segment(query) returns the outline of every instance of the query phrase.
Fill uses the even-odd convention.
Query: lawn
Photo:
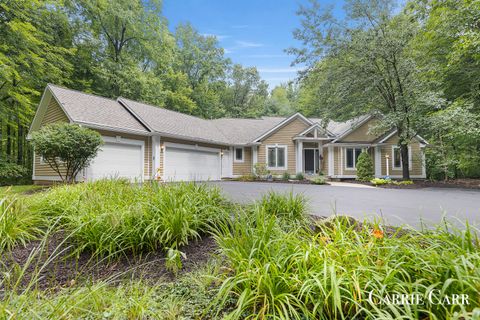
[[[480,243],[476,236],[478,230],[452,228],[447,222],[434,230],[418,231],[406,228],[396,228],[339,217],[317,220],[308,215],[308,200],[299,195],[270,193],[257,202],[241,207],[227,202],[216,188],[200,184],[132,185],[123,181],[100,181],[92,183],[55,187],[45,192],[25,197],[7,195],[0,206],[0,252],[2,256],[0,266],[0,318],[55,319],[99,318],[218,319],[331,319],[342,318],[391,319],[444,318],[461,319],[476,318],[480,312]],[[422,304],[391,303],[395,293],[422,297]],[[468,298],[468,304],[459,302],[460,295]]]
[[[7,193],[7,192],[13,194],[30,194],[40,190],[45,189],[45,187],[37,185],[29,184],[31,185],[22,185],[4,186],[0,187],[0,196],[1,196]]]

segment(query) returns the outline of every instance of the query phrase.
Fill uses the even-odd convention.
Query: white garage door
[[[105,178],[127,178],[133,181],[135,180],[142,181],[143,173],[143,158],[141,141],[137,141],[138,144],[128,144],[107,142],[103,145],[87,170],[87,180],[95,180]]]
[[[164,179],[167,181],[193,181],[216,180],[220,180],[221,173],[220,150],[210,149],[204,148],[196,150],[192,149],[187,146],[183,148],[180,146],[166,146],[165,153],[165,175]]]

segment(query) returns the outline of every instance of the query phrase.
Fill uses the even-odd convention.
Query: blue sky
[[[163,0],[163,13],[169,23],[169,28],[173,31],[178,24],[190,22],[201,34],[216,35],[227,56],[235,63],[240,63],[245,66],[256,66],[263,79],[269,83],[271,89],[276,85],[295,78],[296,73],[301,66],[290,66],[294,57],[285,53],[283,49],[298,45],[297,41],[293,39],[292,31],[300,25],[300,18],[295,14],[300,4],[307,4],[308,0],[241,0],[235,1],[223,0]],[[337,10],[342,9],[338,1],[328,1],[322,0],[321,3],[335,4]]]

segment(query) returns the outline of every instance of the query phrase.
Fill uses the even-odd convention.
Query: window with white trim
[[[234,158],[235,162],[243,162],[244,160],[244,148],[235,148],[234,151]]]
[[[273,169],[284,169],[286,168],[287,158],[287,150],[286,146],[267,146],[267,167]]]
[[[358,158],[363,150],[362,148],[346,148],[345,151],[346,156],[346,160],[345,165],[346,169],[356,169],[356,163]]]
[[[392,167],[395,169],[401,169],[403,161],[402,163],[401,151],[399,146],[393,146],[392,149]],[[411,163],[410,154],[411,150],[409,145],[407,153],[409,155],[407,156],[409,163],[409,168],[411,168]]]

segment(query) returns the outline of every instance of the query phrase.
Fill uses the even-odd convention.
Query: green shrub
[[[251,174],[247,175],[243,175],[238,178],[238,181],[249,182],[254,181],[256,179],[255,175]]]
[[[391,182],[391,180],[389,179],[377,178],[373,178],[375,179],[370,180],[371,183],[376,186],[381,185],[390,184]]]
[[[257,204],[269,214],[279,217],[285,218],[293,220],[303,220],[305,216],[307,209],[307,205],[306,200],[304,196],[299,194],[294,195],[291,191],[289,194],[282,194],[271,191],[267,194],[261,197],[262,198]]]
[[[349,223],[346,219],[331,220],[327,223],[319,222],[314,232],[309,228],[286,229],[280,224],[284,221],[270,215],[261,207],[253,213],[239,214],[215,236],[221,252],[226,257],[226,266],[231,272],[219,278],[221,285],[216,301],[228,305],[234,296],[236,303],[235,310],[229,315],[229,319],[259,318],[298,319],[424,319],[451,318],[457,312],[457,318],[469,318],[475,308],[480,307],[480,302],[477,298],[480,284],[480,268],[474,267],[480,265],[480,247],[478,241],[472,241],[479,230],[458,230],[450,228],[447,232],[443,226],[433,231],[398,230],[391,234],[384,233],[378,225]],[[428,300],[423,305],[405,304],[377,305],[370,302],[369,295],[372,291],[374,299],[393,293],[417,294],[425,298],[430,290],[437,290],[441,295],[466,294],[473,300],[468,306],[432,304]]]
[[[286,181],[290,180],[290,174],[288,172],[284,172],[282,175],[282,178],[280,178],[284,181]]]
[[[305,179],[305,177],[303,173],[302,172],[298,172],[296,175],[296,180],[300,180],[301,181]]]
[[[413,181],[409,180],[402,180],[404,181],[400,181],[396,182],[396,184],[401,185],[413,185],[414,183]]]
[[[76,248],[80,251],[88,250],[103,256],[112,256],[128,251],[135,253],[169,248],[175,249],[206,232],[220,219],[224,217],[223,201],[218,188],[211,188],[204,184],[182,183],[160,185],[156,183],[140,186],[131,184],[122,180],[101,180],[90,183],[55,187],[51,191],[32,200],[31,207],[44,215],[59,216],[67,232],[73,232],[72,238],[76,243]]]
[[[359,156],[356,163],[356,173],[357,177],[356,179],[360,181],[369,181],[374,178],[373,162],[370,156],[367,152],[362,152]]]
[[[96,155],[103,141],[100,134],[96,131],[70,123],[54,123],[43,127],[32,134],[32,143],[38,155],[42,155],[45,161],[58,175],[65,182],[73,183],[78,173],[89,165],[91,161]]]
[[[270,172],[267,168],[267,164],[265,163],[256,163],[254,166],[254,171],[255,175],[263,179],[267,177],[270,173]]]
[[[0,252],[4,250],[10,250],[18,244],[24,245],[31,240],[36,239],[42,234],[41,228],[45,226],[46,224],[45,220],[41,214],[37,212],[27,210],[22,199],[7,195],[0,200]]]
[[[326,184],[326,180],[324,176],[318,176],[316,177],[315,177],[311,180],[313,184],[320,185],[322,185]]]
[[[25,167],[12,163],[0,161],[0,186],[6,185],[23,184],[30,182],[31,184],[31,178],[30,173]]]

